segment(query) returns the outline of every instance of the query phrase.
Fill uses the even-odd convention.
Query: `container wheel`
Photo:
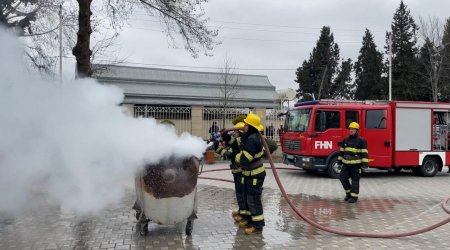
[[[439,170],[439,164],[435,158],[433,157],[425,157],[421,166],[420,167],[420,174],[425,177],[432,177],[436,175]]]
[[[339,157],[335,156],[328,162],[327,169],[328,176],[331,178],[335,178],[335,179],[339,178],[342,166],[338,164],[338,158]]]
[[[148,222],[144,223],[137,222],[139,223],[136,224],[136,228],[138,232],[139,230],[139,234],[142,236],[146,236],[148,233],[149,232],[148,227]]]
[[[136,210],[135,215],[136,220],[138,220],[139,221],[141,213],[140,211]]]
[[[186,235],[190,236],[192,234],[193,228],[193,222],[192,220],[188,220],[186,226],[185,230],[186,234]]]

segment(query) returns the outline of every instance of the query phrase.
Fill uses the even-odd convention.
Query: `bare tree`
[[[233,106],[233,101],[237,98],[238,92],[239,75],[235,71],[236,66],[232,64],[232,59],[227,56],[224,59],[220,74],[218,76],[218,80],[220,87],[218,93],[218,106],[225,110]],[[223,116],[222,123],[222,127],[225,127],[225,116]]]
[[[59,26],[58,7],[61,0],[49,0],[45,1],[31,0],[2,0],[0,3],[0,23],[16,33],[24,42],[27,47],[25,53],[31,64],[40,70],[50,73],[53,66],[57,58],[51,54],[50,46],[51,48],[55,42],[55,35],[57,38],[57,30]]]
[[[227,117],[227,109],[232,108],[230,107],[235,107],[234,103],[238,95],[238,85],[240,78],[236,71],[236,67],[233,63],[231,58],[225,55],[221,69],[217,77],[217,81],[220,85],[216,94],[217,100],[214,104],[224,110],[223,111],[221,116],[222,118],[222,126],[224,129],[226,119],[231,119],[231,117]]]
[[[423,46],[422,48],[426,51],[422,51],[421,55],[427,57],[420,60],[423,66],[431,88],[432,96],[434,102],[437,102],[439,98],[439,93],[441,92],[442,88],[440,79],[442,74],[442,68],[446,46],[443,45],[442,41],[444,29],[443,28],[443,22],[439,18],[435,17],[429,17],[427,21],[422,18],[419,18],[420,28],[419,30],[421,38],[423,39]]]
[[[232,106],[232,102],[236,97],[238,93],[237,90],[237,85],[239,81],[239,75],[237,75],[235,71],[235,67],[232,63],[232,61],[230,58],[226,57],[224,60],[222,69],[218,77],[218,81],[221,85],[219,91],[219,107],[226,108]]]
[[[111,29],[110,23],[106,23],[109,19],[104,16],[99,15],[91,17],[92,34],[91,39],[92,49],[90,59],[90,64],[96,64],[96,66],[92,69],[93,73],[96,73],[107,70],[107,65],[113,65],[122,63],[126,58],[119,55],[119,51],[117,41],[119,34],[116,29]],[[72,29],[72,30],[67,29],[67,33],[65,34],[64,49],[70,52],[76,46],[78,38],[77,37],[77,31]],[[71,6],[67,6],[66,11],[67,15],[78,18],[78,9]],[[103,10],[98,6],[94,6],[92,7],[95,12],[102,12]],[[74,27],[78,25],[70,25]]]
[[[170,40],[174,43],[175,39],[173,34],[179,34],[184,41],[186,50],[190,52],[192,56],[196,57],[200,51],[199,46],[206,54],[218,43],[213,40],[218,34],[217,30],[211,30],[206,26],[208,19],[204,19],[204,13],[201,5],[208,0],[130,0],[126,1],[120,0],[103,0],[106,14],[110,21],[111,26],[115,29],[120,28],[124,21],[134,12],[136,8],[144,9],[148,15],[159,17],[164,31]],[[77,0],[79,8],[78,21],[79,30],[77,34],[77,42],[73,50],[73,54],[76,58],[78,75],[82,77],[91,75],[92,71],[90,63],[90,59],[92,52],[90,49],[90,40],[92,31],[91,22],[91,8],[92,0]]]
[[[54,67],[59,57],[58,51],[59,43],[59,14],[60,4],[62,7],[62,38],[63,58],[68,58],[67,52],[72,50],[75,46],[77,41],[78,4],[76,1],[54,0],[38,1],[40,0],[0,0],[0,24],[13,31],[23,40],[26,47],[25,55],[32,67],[37,69],[42,72],[54,74]],[[106,22],[111,19],[107,18],[107,7],[102,3],[92,7],[95,12],[105,13],[102,15],[97,15],[91,18],[91,24],[93,33],[92,38],[92,53],[90,59],[90,63],[101,63],[106,61],[110,64],[118,64],[124,61],[126,58],[111,55],[119,55],[115,49],[118,33],[116,29],[111,29],[111,24]],[[96,71],[102,68],[97,66]]]
[[[24,35],[33,33],[31,29],[32,22],[35,22],[38,11],[42,6],[38,2],[37,0],[2,0],[0,3],[0,22],[7,27],[14,29],[18,35]]]

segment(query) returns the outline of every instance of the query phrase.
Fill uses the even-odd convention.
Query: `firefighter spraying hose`
[[[324,226],[314,221],[306,216],[301,210],[296,207],[284,188],[282,184],[270,153],[266,142],[264,137],[260,133],[259,135],[262,143],[263,143],[265,152],[269,160],[273,174],[275,178],[277,184],[283,196],[293,211],[305,221],[309,224],[319,229],[327,232],[345,236],[357,237],[376,238],[394,238],[410,236],[419,234],[430,231],[446,224],[450,222],[450,216],[449,217],[431,225],[423,228],[412,231],[399,233],[369,233],[348,231],[340,230]],[[441,204],[444,211],[450,215],[450,210],[447,206],[447,204],[450,200],[450,196],[444,199]],[[198,177],[202,179],[218,180],[223,181],[232,182],[232,181],[224,179],[208,177]],[[235,127],[230,129],[226,129],[221,133],[237,130]],[[230,169],[217,169],[214,171],[228,170]],[[287,169],[293,169],[291,168],[284,168]],[[208,172],[207,170],[202,172]]]

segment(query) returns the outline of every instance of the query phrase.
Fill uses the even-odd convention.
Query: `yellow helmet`
[[[359,130],[359,124],[355,122],[352,122],[350,123],[348,128],[351,129],[355,129]]]
[[[246,118],[244,120],[245,123],[255,128],[259,131],[263,131],[264,129],[263,125],[261,124],[261,120],[259,116],[255,114],[248,114]]]
[[[238,122],[235,126],[234,124],[234,128],[242,128],[246,125],[245,124],[244,122]]]

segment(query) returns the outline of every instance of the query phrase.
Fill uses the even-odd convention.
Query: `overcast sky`
[[[157,67],[198,71],[218,71],[218,69],[209,69],[200,67],[222,67],[225,56],[232,58],[237,73],[267,75],[271,83],[278,89],[292,88],[297,90],[298,86],[294,81],[296,70],[309,55],[319,36],[321,27],[326,25],[331,27],[335,40],[339,44],[341,52],[341,58],[351,58],[354,62],[358,55],[365,28],[371,29],[379,50],[384,52],[385,38],[385,32],[389,29],[395,11],[401,0],[286,0],[282,1],[270,0],[212,0],[204,6],[206,15],[211,19],[210,25],[219,28],[219,40],[223,43],[210,52],[214,55],[209,57],[202,54],[197,58],[193,58],[184,48],[180,38],[178,42],[178,48],[174,48],[168,45],[168,40],[162,32],[157,18],[148,16],[139,11],[135,14],[123,29],[118,40],[120,48],[120,57],[126,57],[126,61],[132,63],[144,63],[149,65],[129,64],[134,66],[151,67]],[[435,16],[444,20],[450,16],[450,0],[404,0],[417,23],[420,16],[426,18],[430,16]],[[153,66],[150,64],[188,66],[193,68],[183,67]]]

